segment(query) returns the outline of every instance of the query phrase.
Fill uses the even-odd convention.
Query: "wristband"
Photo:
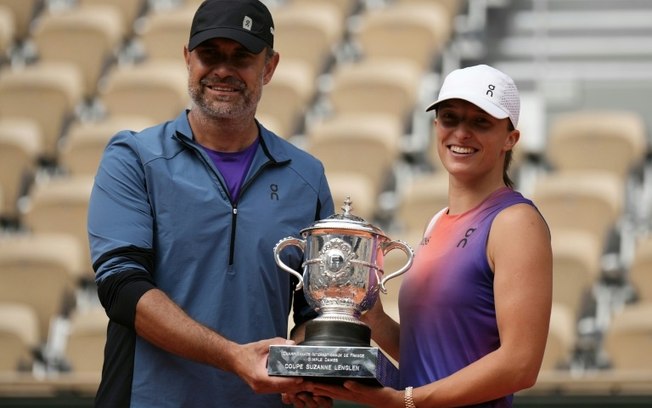
[[[404,397],[405,401],[405,407],[408,408],[416,408],[416,406],[413,400],[412,391],[413,393],[413,387],[410,386],[405,388],[405,393]]]

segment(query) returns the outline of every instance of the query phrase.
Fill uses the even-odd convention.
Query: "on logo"
[[[493,92],[495,89],[495,85],[490,84],[489,83],[488,88],[485,94],[488,96],[492,97],[494,96]]]
[[[277,184],[271,184],[270,187],[270,199],[278,201],[279,199],[278,191],[279,189]]]
[[[465,238],[464,238],[458,242],[457,247],[462,247],[463,249],[466,245],[468,241],[469,240],[467,240],[476,229],[477,228],[471,228],[467,230],[465,234]]]

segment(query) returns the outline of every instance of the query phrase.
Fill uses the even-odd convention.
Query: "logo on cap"
[[[492,97],[494,96],[494,94],[493,92],[495,89],[496,88],[495,85],[489,84],[488,87],[487,92],[486,90],[485,95]]]
[[[253,21],[250,17],[246,16],[245,16],[243,20],[242,27],[245,29],[249,31],[251,31],[253,23]]]

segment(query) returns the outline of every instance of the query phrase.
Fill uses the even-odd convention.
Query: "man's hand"
[[[234,372],[244,380],[255,393],[280,393],[287,392],[296,393],[302,391],[301,385],[303,382],[303,378],[293,377],[281,377],[269,376],[267,372],[267,362],[270,345],[282,345],[295,344],[291,340],[287,340],[279,337],[246,344],[238,346],[234,364]]]

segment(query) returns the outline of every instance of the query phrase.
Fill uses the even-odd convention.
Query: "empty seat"
[[[91,175],[95,174],[103,152],[111,137],[121,130],[128,130],[139,131],[154,124],[154,121],[146,117],[136,116],[121,116],[117,115],[108,117],[98,121],[75,122],[70,128],[60,149],[60,158],[59,163],[61,168],[68,173],[74,175],[80,175],[84,174]]]
[[[18,215],[18,199],[23,194],[33,178],[38,165],[38,161],[42,146],[41,135],[38,125],[34,121],[23,119],[14,119],[6,118],[0,120],[0,187],[2,191],[2,210],[0,214],[8,219],[15,219]]]
[[[88,241],[87,224],[88,203],[93,183],[93,176],[81,175],[77,176],[64,176],[56,177],[39,182],[35,184],[29,194],[29,199],[23,210],[22,219],[25,226],[34,233],[59,233],[68,234],[75,239],[80,248],[80,257],[76,261],[82,265],[81,279],[89,279],[93,277]]]
[[[535,181],[532,199],[541,211],[554,234],[557,229],[578,229],[594,235],[602,246],[606,241],[609,234],[622,214],[624,195],[624,186],[620,179],[608,172],[594,171],[579,171],[549,172]]]
[[[465,0],[396,0],[396,2],[401,3],[426,3],[431,4],[435,3],[443,7],[447,12],[449,20],[452,24],[455,16],[458,15],[467,1]]]
[[[411,245],[417,245],[421,239],[427,225],[434,215],[442,209],[448,206],[448,172],[437,171],[436,172],[416,176],[411,180],[405,184],[399,194],[398,201],[398,206],[395,215],[397,225],[401,232],[403,239],[408,241]]]
[[[0,351],[0,372],[7,372],[16,371],[30,367],[34,359],[34,352],[38,348],[40,341],[38,320],[35,311],[25,303],[8,303],[0,300]]]
[[[564,369],[568,367],[572,359],[576,341],[577,334],[576,327],[576,320],[571,311],[564,305],[553,302],[551,312],[548,338],[542,363],[541,370],[545,370]]]
[[[337,6],[324,2],[306,2],[294,3],[290,2],[274,11],[275,33],[274,48],[281,54],[281,65],[286,60],[298,60],[303,62],[310,68],[313,77],[324,71],[328,66],[334,55],[336,49],[343,37],[344,33],[343,20]]]
[[[290,138],[292,135],[287,132],[285,127],[281,120],[272,114],[262,113],[256,112],[256,118],[264,127],[273,132],[279,136],[286,139]]]
[[[70,327],[69,334],[66,341],[65,356],[73,372],[92,372],[97,373],[101,372],[104,358],[104,349],[106,338],[108,319],[107,315],[102,307],[97,306],[83,310],[77,310],[70,316]]]
[[[352,200],[352,213],[370,222],[374,219],[377,208],[378,193],[372,186],[367,177],[363,175],[335,169],[336,170],[326,171],[327,178],[335,206],[336,212],[341,213],[340,207],[348,197]]]
[[[189,105],[190,100],[188,95],[187,80],[187,73],[180,65],[167,62],[150,61],[140,64],[118,66],[107,74],[105,86],[100,89],[99,101],[108,116],[119,115],[135,115],[147,117],[156,122],[161,122],[175,117]]]
[[[629,305],[614,315],[610,324],[606,330],[604,341],[604,349],[613,368],[620,370],[649,370],[652,365],[652,353],[648,352],[652,349],[652,302],[641,302],[636,304]]]
[[[594,235],[584,231],[569,229],[557,229],[552,231],[552,237],[551,242],[553,257],[553,301],[557,304],[565,306],[572,315],[573,319],[577,319],[581,317],[583,307],[590,298],[591,289],[598,281],[601,271],[602,245]]]
[[[51,322],[53,318],[61,314],[67,306],[81,272],[81,249],[78,242],[70,236],[63,234],[51,234],[32,233],[4,235],[0,237],[0,302],[18,303],[27,305],[35,311],[38,321],[39,342],[44,343],[47,339]]]
[[[15,27],[13,14],[11,12],[8,8],[0,4],[0,64],[4,63],[8,59],[10,50],[15,41]]]
[[[353,40],[359,47],[363,59],[405,60],[416,64],[422,72],[429,71],[443,50],[452,33],[452,21],[446,8],[436,2],[423,2],[403,3],[399,2],[365,12],[361,17],[360,28],[354,33]]]
[[[400,154],[400,141],[403,136],[399,123],[391,118],[374,115],[336,115],[311,126],[307,132],[306,148],[323,162],[327,176],[337,172],[351,174],[357,174],[366,178],[372,192],[376,196],[386,188],[393,175],[394,166]]]
[[[293,4],[297,4],[302,3],[310,5],[317,4],[326,4],[330,5],[335,6],[342,22],[345,22],[347,18],[357,11],[359,4],[359,0],[289,0]],[[272,10],[275,15],[277,10]]]
[[[417,102],[417,93],[421,80],[421,71],[414,63],[395,61],[361,61],[353,63],[340,63],[334,69],[332,75],[332,87],[326,96],[335,115],[347,113],[346,114],[379,114],[399,120],[404,127],[411,121],[412,115]]]
[[[75,114],[75,108],[81,102],[82,90],[81,76],[76,68],[68,64],[58,63],[39,63],[15,70],[6,69],[0,73],[0,118],[12,118],[33,120],[38,124],[40,133],[42,137],[42,155],[49,160],[56,160],[58,143],[66,125]]]
[[[639,239],[635,246],[634,255],[629,271],[629,279],[634,288],[639,301],[652,302],[652,236],[648,235]]]
[[[30,26],[39,9],[42,0],[0,0],[0,6],[3,6],[10,10],[12,14],[15,30],[15,36],[16,40],[21,42],[29,36]]]
[[[265,87],[256,114],[273,117],[276,121],[277,130],[281,136],[286,138],[294,135],[298,130],[302,128],[304,116],[316,93],[315,83],[309,68],[302,62],[282,59],[271,80]]]
[[[76,7],[60,12],[50,12],[40,17],[32,33],[32,38],[40,61],[68,62],[77,66],[83,77],[83,90],[86,98],[91,99],[95,96],[99,80],[107,66],[111,65],[116,58],[116,54],[124,35],[124,22],[115,7],[106,5],[97,5],[93,6]]]
[[[556,170],[602,170],[611,172],[624,179],[634,167],[640,164],[644,157],[647,149],[645,124],[642,118],[634,112],[601,110],[603,111],[581,111],[565,113],[558,116],[552,121],[546,146],[546,158]]]
[[[109,5],[116,8],[116,10],[120,13],[125,29],[124,34],[128,37],[133,33],[134,23],[137,17],[141,15],[147,9],[147,0],[78,0],[78,4],[83,7],[98,5]]]
[[[163,10],[148,13],[144,19],[142,27],[134,38],[141,48],[144,58],[148,60],[159,60],[170,61],[179,65],[183,68],[185,65],[183,55],[184,46],[187,45],[193,16],[199,4],[175,9]]]

